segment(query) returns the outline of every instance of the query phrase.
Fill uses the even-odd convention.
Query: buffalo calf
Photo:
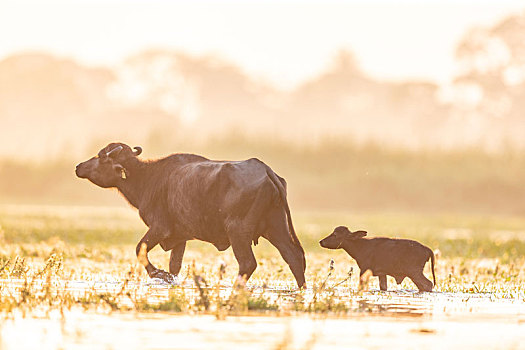
[[[360,269],[361,275],[369,269],[374,276],[379,276],[380,288],[383,292],[387,290],[387,275],[393,276],[399,285],[408,276],[416,285],[420,291],[431,292],[433,287],[433,283],[424,276],[423,270],[426,263],[430,258],[434,285],[436,284],[434,269],[435,258],[433,251],[429,248],[414,240],[379,237],[365,238],[367,231],[359,231],[351,232],[346,226],[339,226],[328,236],[320,241],[320,245],[325,248],[332,249],[344,249],[351,257],[355,259]]]

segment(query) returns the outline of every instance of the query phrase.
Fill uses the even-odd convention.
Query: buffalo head
[[[341,247],[345,241],[349,241],[364,237],[368,233],[365,231],[358,231],[352,232],[345,226],[337,226],[331,234],[323,239],[319,242],[322,247],[330,249],[337,249]]]
[[[132,150],[128,145],[121,143],[111,143],[100,150],[96,156],[88,160],[77,165],[76,170],[76,175],[81,178],[85,178],[97,185],[104,188],[113,187],[117,186],[119,182],[125,180],[128,174],[125,165],[130,160],[141,154],[142,150],[141,147],[135,147]]]

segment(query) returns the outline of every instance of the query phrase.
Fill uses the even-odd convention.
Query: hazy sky
[[[446,82],[453,76],[454,47],[469,28],[478,25],[492,25],[505,16],[525,9],[524,1],[461,1],[457,0],[405,1],[237,1],[79,0],[47,1],[0,0],[0,59],[19,51],[40,50],[75,58],[84,63],[113,65],[129,55],[148,48],[167,48],[183,50],[193,54],[217,54],[240,65],[244,70],[258,77],[272,81],[282,87],[291,87],[325,69],[339,49],[348,49],[354,52],[362,68],[375,77],[385,79],[399,79],[418,78]]]

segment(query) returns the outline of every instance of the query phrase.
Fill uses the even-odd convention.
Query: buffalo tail
[[[306,261],[304,255],[304,250],[297,236],[293,225],[289,206],[287,201],[287,197],[286,190],[283,184],[275,173],[271,169],[267,168],[267,173],[270,178],[278,190],[280,198],[285,208],[289,230],[292,239],[296,246],[300,248],[303,254],[303,269],[306,270]]]

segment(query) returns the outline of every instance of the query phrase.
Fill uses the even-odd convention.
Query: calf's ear
[[[352,233],[352,236],[356,238],[360,238],[366,236],[367,234],[367,232],[366,231],[358,230],[360,231],[356,231]]]

